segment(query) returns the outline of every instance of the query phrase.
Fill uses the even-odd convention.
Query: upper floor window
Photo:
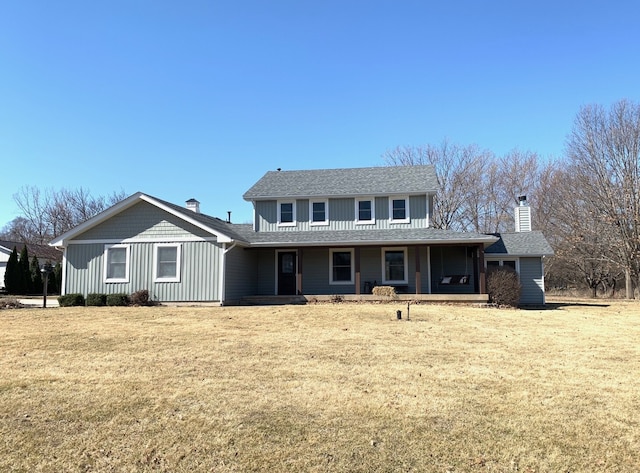
[[[409,223],[409,197],[396,197],[389,199],[389,207],[390,221],[393,223]]]
[[[155,248],[155,280],[159,282],[180,282],[180,253],[181,248],[179,244],[158,244]]]
[[[309,212],[311,217],[311,225],[328,225],[328,202],[325,200],[321,200],[319,201],[310,201],[310,208]]]
[[[371,224],[375,223],[375,205],[373,199],[356,199],[356,223],[361,224]]]
[[[295,201],[282,201],[278,203],[278,225],[283,226],[295,226],[296,220],[296,208]]]
[[[105,248],[104,259],[105,263],[104,274],[104,278],[105,282],[128,282],[129,278],[129,259],[130,250],[129,245],[106,245]]]

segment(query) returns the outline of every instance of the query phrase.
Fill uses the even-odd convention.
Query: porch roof
[[[369,229],[330,231],[326,230],[306,231],[254,232],[250,225],[238,225],[236,231],[241,234],[244,240],[248,241],[251,247],[264,247],[337,246],[351,245],[355,246],[376,245],[438,244],[482,244],[486,247],[494,243],[499,239],[495,236],[470,232],[458,232],[433,228],[401,229]]]

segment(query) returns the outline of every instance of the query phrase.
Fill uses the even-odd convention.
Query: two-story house
[[[412,166],[268,172],[243,195],[254,207],[253,224],[235,224],[202,214],[197,201],[191,198],[184,208],[142,193],[135,194],[56,239],[50,244],[64,249],[63,284],[65,293],[129,293],[146,288],[156,301],[175,301],[237,303],[252,297],[297,296],[303,299],[341,295],[346,298],[367,299],[376,285],[394,286],[397,292],[413,299],[486,301],[485,277],[487,265],[512,265],[520,272],[523,289],[522,303],[544,304],[543,257],[553,252],[541,233],[530,231],[530,209],[525,205],[516,211],[525,225],[508,235],[492,235],[436,229],[430,223],[437,178],[432,166]]]

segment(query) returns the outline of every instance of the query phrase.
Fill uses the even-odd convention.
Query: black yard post
[[[49,275],[52,271],[53,270],[52,265],[48,262],[42,267],[41,272],[43,276],[43,308],[46,308],[47,298],[48,281]]]

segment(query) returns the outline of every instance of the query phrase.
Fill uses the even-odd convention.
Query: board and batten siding
[[[385,197],[375,197],[375,225],[356,224],[355,207],[355,198],[333,198],[328,200],[328,213],[329,221],[328,225],[310,225],[309,199],[296,199],[296,226],[278,226],[277,215],[277,200],[255,201],[255,208],[256,230],[262,232],[274,232],[328,230],[334,231],[339,230],[345,230],[399,228],[425,228],[429,224],[427,195],[418,195],[409,197],[410,223],[389,223],[389,199]]]
[[[220,301],[219,286],[220,267],[222,248],[218,243],[206,241],[180,241],[181,253],[180,282],[156,282],[154,272],[154,257],[155,242],[136,242],[127,243],[130,247],[129,280],[125,283],[105,283],[104,264],[105,243],[79,244],[70,243],[66,250],[65,269],[65,293],[82,293],[85,297],[90,293],[125,293],[130,294],[136,291],[145,289],[149,291],[150,298],[157,301]]]
[[[541,305],[545,303],[543,266],[542,258],[538,257],[519,257],[519,263],[521,291],[520,303],[526,305]]]

